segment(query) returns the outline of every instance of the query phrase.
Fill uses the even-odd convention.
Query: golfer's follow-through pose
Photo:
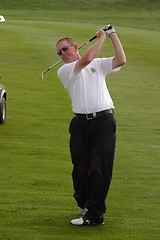
[[[109,27],[111,28],[105,32],[102,27],[96,34],[97,40],[86,52],[83,56],[80,56],[76,42],[71,38],[63,38],[58,41],[56,45],[56,49],[58,54],[65,63],[58,71],[58,76],[71,97],[74,116],[70,124],[70,149],[73,166],[73,170],[72,174],[74,190],[74,198],[75,198],[81,214],[81,218],[71,220],[72,224],[77,226],[92,225],[100,225],[104,224],[104,214],[106,210],[106,199],[109,188],[111,182],[115,148],[116,132],[116,124],[113,110],[114,106],[111,97],[107,88],[105,79],[110,73],[119,71],[121,66],[126,63],[126,59],[125,54],[119,39],[113,27]],[[114,57],[96,58],[100,51],[106,40],[113,42]]]

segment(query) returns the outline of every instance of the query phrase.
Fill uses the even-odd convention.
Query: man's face
[[[56,47],[57,53],[61,58],[62,60],[63,61],[67,63],[70,63],[77,60],[77,58],[78,60],[77,45],[68,43],[65,39],[64,41],[59,42]]]

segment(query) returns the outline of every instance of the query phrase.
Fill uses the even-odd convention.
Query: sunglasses
[[[57,53],[58,55],[62,55],[62,51],[65,52],[69,49],[70,46],[64,46],[64,47],[60,49]]]

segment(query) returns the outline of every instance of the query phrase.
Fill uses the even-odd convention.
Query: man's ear
[[[78,45],[74,44],[74,46],[77,53],[78,50]]]

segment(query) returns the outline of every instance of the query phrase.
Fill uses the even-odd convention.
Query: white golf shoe
[[[74,218],[71,222],[72,225],[77,226],[93,226],[104,225],[104,222],[98,222],[90,220],[85,217],[80,217],[82,218],[75,219]]]

